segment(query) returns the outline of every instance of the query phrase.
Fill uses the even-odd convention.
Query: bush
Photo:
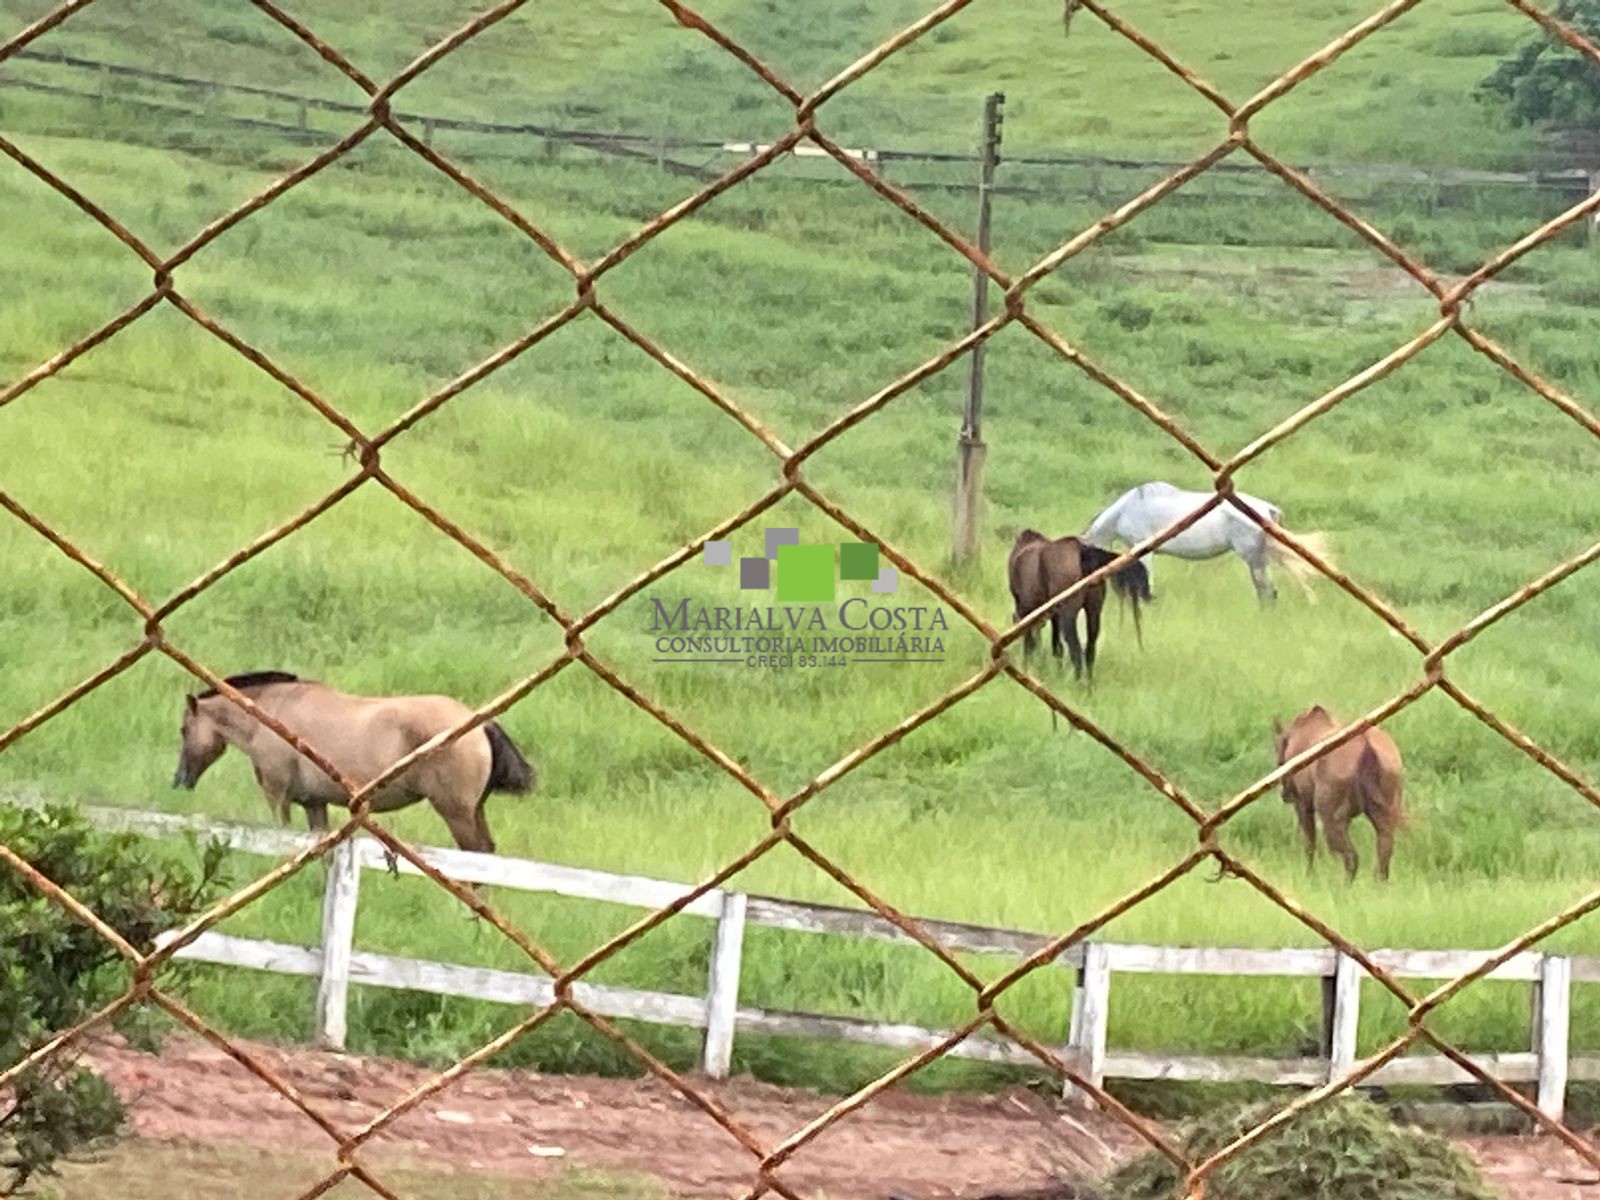
[[[38,811],[0,806],[0,842],[78,899],[136,948],[148,949],[156,935],[203,908],[222,886],[223,846],[207,845],[192,869],[132,834],[98,834],[69,806]],[[116,948],[12,870],[0,870],[0,1070],[13,1065],[51,1036],[73,1026],[125,990],[131,975]],[[50,1173],[54,1162],[79,1147],[116,1133],[124,1111],[108,1084],[77,1064],[68,1050],[17,1076],[0,1102],[0,1195],[12,1194],[35,1175]],[[117,1023],[120,1030],[150,1044],[154,1028],[136,1012]]]
[[[1311,1110],[1211,1174],[1206,1192],[1207,1200],[1493,1200],[1494,1194],[1484,1185],[1472,1163],[1443,1137],[1394,1125],[1380,1108],[1363,1098],[1346,1095]],[[1184,1180],[1170,1161],[1152,1150],[1110,1176],[1100,1188],[1105,1200],[1176,1200],[1185,1195]],[[1191,1162],[1201,1162],[1272,1115],[1283,1103],[1276,1101],[1242,1108],[1232,1108],[1194,1123],[1186,1131],[1180,1147]]]
[[[1513,124],[1551,123],[1576,127],[1593,127],[1600,123],[1600,67],[1569,46],[1541,30],[1508,56],[1479,85],[1479,96],[1506,104]],[[1600,42],[1600,0],[1560,0],[1553,13],[1592,42]]]

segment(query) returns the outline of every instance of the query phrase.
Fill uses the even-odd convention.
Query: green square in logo
[[[879,550],[877,545],[872,543],[840,543],[840,578],[849,581],[875,581],[879,574]]]
[[[832,545],[810,546],[806,545],[784,544],[777,548],[777,601],[782,602],[810,602],[831,603],[835,597],[834,554]]]

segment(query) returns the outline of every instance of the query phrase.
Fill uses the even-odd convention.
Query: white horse
[[[1268,562],[1284,567],[1314,602],[1315,598],[1307,581],[1318,572],[1295,553],[1266,535],[1263,530],[1226,500],[1157,548],[1155,552],[1191,560],[1210,559],[1231,550],[1246,562],[1259,599],[1263,604],[1276,599],[1277,592],[1267,575]],[[1083,541],[1108,550],[1118,539],[1130,546],[1147,539],[1194,512],[1212,498],[1213,493],[1186,491],[1160,480],[1131,488],[1096,516],[1083,535]],[[1237,492],[1237,499],[1274,524],[1283,525],[1283,514],[1278,505]],[[1323,560],[1331,562],[1321,533],[1301,533],[1294,535]]]

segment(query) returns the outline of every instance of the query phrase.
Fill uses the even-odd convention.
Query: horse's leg
[[[1074,606],[1071,610],[1058,616],[1058,624],[1061,636],[1065,641],[1072,665],[1075,678],[1081,678],[1084,670],[1084,655],[1077,631],[1077,617],[1080,606]]]
[[[480,843],[486,847],[485,853],[496,853],[496,847],[486,820],[486,803],[481,800],[474,812],[475,823]]]
[[[307,801],[301,804],[305,811],[308,829],[315,837],[325,834],[329,828],[326,803]],[[322,854],[321,860],[325,873],[332,872],[333,866],[331,854]]]
[[[1268,577],[1266,565],[1251,563],[1250,568],[1251,578],[1261,604],[1265,606],[1274,603],[1277,598],[1277,593],[1275,588]]]
[[[275,775],[270,775],[252,761],[252,767],[254,775],[271,811],[280,825],[289,826],[291,819],[291,804],[288,792],[288,781]]]
[[[1352,816],[1347,810],[1333,811],[1325,809],[1323,813],[1323,825],[1326,839],[1331,850],[1340,856],[1346,868],[1347,880],[1353,881],[1358,867],[1358,857],[1349,836],[1349,826]]]
[[[1096,650],[1100,629],[1105,594],[1103,589],[1098,589],[1088,599],[1084,607],[1085,621],[1085,661],[1089,678],[1092,684],[1096,657]]]
[[[1053,657],[1059,662],[1063,653],[1063,617],[1059,608],[1051,611],[1048,618],[1050,626],[1051,638],[1051,649]]]
[[[1037,651],[1039,640],[1039,632],[1037,624],[1031,624],[1024,630],[1023,641],[1024,664],[1028,662]],[[1019,621],[1024,614],[1018,613],[1016,617]]]
[[[474,800],[465,802],[453,797],[442,800],[429,796],[430,804],[445,823],[460,850],[490,854],[493,850],[493,842],[486,837],[487,829],[480,826],[477,815],[477,804]]]
[[[1395,831],[1401,822],[1403,813],[1401,785],[1399,778],[1393,779],[1387,787],[1380,781],[1374,781],[1364,775],[1358,766],[1356,786],[1361,808],[1375,829],[1379,879],[1387,881],[1389,877],[1389,866],[1393,851]]]
[[[1295,806],[1304,843],[1308,871],[1314,865],[1316,842],[1316,834],[1315,811],[1312,804],[1309,800],[1295,802]]]
[[[471,798],[459,799],[453,796],[442,800],[429,796],[429,803],[445,823],[460,850],[479,853],[493,853],[494,844],[481,817],[481,801],[474,792]],[[464,885],[468,892],[482,899],[485,890],[482,884],[470,883]],[[475,918],[477,914],[468,912],[469,918]]]
[[[1388,882],[1390,874],[1390,865],[1394,844],[1394,823],[1389,814],[1385,813],[1369,814],[1376,831],[1377,874],[1380,880]]]
[[[1252,581],[1260,603],[1266,605],[1276,601],[1277,592],[1268,575],[1268,544],[1265,535],[1257,531],[1257,539],[1253,545],[1240,552],[1248,567]]]

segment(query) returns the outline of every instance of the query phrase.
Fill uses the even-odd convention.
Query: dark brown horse
[[[347,777],[363,785],[433,738],[468,720],[474,711],[456,699],[438,695],[374,697],[356,696],[282,672],[268,671],[230,677],[226,682],[306,742]],[[274,732],[212,688],[186,698],[180,758],[172,785],[190,789],[230,745],[250,758],[258,783],[280,823],[288,824],[292,804],[304,807],[312,831],[328,829],[327,806],[347,806],[346,790]],[[490,721],[411,766],[371,797],[373,812],[392,811],[426,799],[444,821],[460,849],[492,854],[495,847],[484,816],[484,803],[491,792],[527,793],[535,784],[535,772],[497,722]]]
[[[1035,530],[1025,529],[1016,537],[1008,564],[1009,583],[1014,602],[1014,619],[1019,621],[1086,576],[1117,558],[1116,552],[1100,549],[1071,536],[1053,540]],[[1082,677],[1086,669],[1092,679],[1106,588],[1102,580],[1049,609],[1052,654],[1060,660],[1064,642],[1076,676]],[[1149,597],[1148,578],[1143,562],[1134,560],[1110,576],[1120,598],[1131,607],[1137,634],[1142,646],[1141,604]],[[1037,644],[1038,630],[1035,624],[1024,635],[1024,657],[1031,655]],[[1085,640],[1080,644],[1077,629],[1078,613],[1084,614]]]

